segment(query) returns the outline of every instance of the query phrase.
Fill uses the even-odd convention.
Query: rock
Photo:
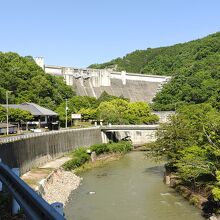
[[[166,185],[170,185],[170,176],[166,175],[164,177],[164,181]]]

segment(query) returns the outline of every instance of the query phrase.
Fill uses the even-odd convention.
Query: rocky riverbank
[[[70,194],[73,190],[77,189],[80,184],[81,180],[81,178],[70,171],[65,171],[61,168],[59,168],[51,173],[46,180],[42,181],[41,182],[39,187],[38,190],[44,199],[50,204],[58,201],[59,202],[63,203],[65,205],[68,200]]]
[[[96,167],[101,166],[111,161],[120,159],[122,155],[117,153],[113,154],[99,155],[93,162],[91,161],[74,170],[75,171],[66,171],[62,168],[61,167],[51,172],[47,177],[48,178],[43,179],[39,182],[39,186],[34,189],[49,203],[60,202],[64,204],[64,207],[68,200],[68,199],[72,191],[78,188],[82,179],[82,178],[76,175],[75,172],[79,173]]]
[[[212,206],[217,205],[209,201],[208,194],[209,193],[206,193],[207,195],[203,195],[200,193],[196,192],[196,191],[191,189],[186,186],[182,185],[180,179],[177,175],[170,173],[165,173],[164,178],[164,183],[175,189],[179,194],[189,201],[189,203],[195,206],[200,209],[201,209],[202,213],[202,217],[203,215],[206,219],[213,220],[220,220],[220,216],[213,213],[213,209],[214,210]]]

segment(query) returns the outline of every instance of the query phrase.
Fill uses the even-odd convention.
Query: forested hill
[[[96,64],[89,66],[92,68],[114,68],[119,71],[124,70],[128,72],[132,72],[148,74],[168,75],[172,75],[173,77],[172,81],[164,87],[162,91],[157,95],[154,101],[154,110],[170,110],[175,108],[175,106],[181,103],[194,103],[211,102],[212,105],[219,108],[220,94],[220,32],[219,32],[200,39],[181,44],[177,44],[173,46],[152,49],[148,48],[147,50],[138,50],[123,57],[124,58],[119,58],[103,64]]]
[[[32,57],[22,57],[15,53],[10,52],[4,53],[0,52],[0,104],[6,103],[6,90],[11,91],[9,98],[10,103],[33,102],[49,108],[54,109],[67,98],[73,97],[74,93],[70,87],[65,85],[62,79],[55,77],[45,73],[35,62]]]

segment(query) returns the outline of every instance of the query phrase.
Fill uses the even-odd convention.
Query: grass
[[[65,170],[73,170],[79,167],[80,167],[90,160],[90,154],[87,153],[87,150],[89,150],[96,153],[96,155],[107,154],[124,154],[132,150],[132,146],[131,142],[127,141],[120,141],[116,143],[113,143],[115,142],[104,144],[97,144],[93,145],[89,148],[86,148],[82,147],[75,150],[71,153],[71,155],[72,159],[66,162],[63,166]]]
[[[79,167],[77,167],[74,171],[75,174],[79,174],[86,171],[97,167],[101,167],[112,161],[119,160],[123,155],[118,153],[116,154],[108,154],[106,157],[102,158],[104,157],[99,158],[94,162],[89,161]]]

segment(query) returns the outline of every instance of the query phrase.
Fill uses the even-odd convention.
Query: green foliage
[[[13,91],[9,96],[9,101],[12,103],[33,102],[43,106],[54,110],[60,104],[67,98],[71,97],[75,94],[69,86],[65,85],[63,78],[55,77],[45,73],[35,62],[33,58],[27,57],[22,57],[15,53],[10,52],[8,53],[4,53],[0,52],[0,103],[6,103],[6,90]]]
[[[185,182],[194,182],[198,181],[199,178],[204,177],[210,176],[215,177],[216,164],[213,155],[220,155],[220,150],[214,148],[210,146],[203,147],[193,146],[182,150],[178,152],[179,154],[179,158],[176,164],[177,169],[180,176]]]
[[[141,102],[130,103],[127,101],[123,99],[118,98],[110,101],[105,101],[101,103],[97,109],[97,118],[100,119],[104,120],[104,122],[114,124],[149,124],[157,122],[160,119],[155,115],[151,114],[150,108],[149,107],[147,103]]]
[[[64,165],[64,169],[68,170],[72,170],[80,166],[89,160],[90,158],[89,154],[86,152],[86,148],[80,147],[82,148],[79,148],[74,151],[73,151],[72,155],[73,159],[69,161],[67,161]]]
[[[98,155],[106,153],[117,153],[124,154],[128,152],[132,149],[132,145],[130,142],[124,141],[120,141],[116,143],[98,144],[93,145],[88,149],[92,152],[95,151],[97,155]],[[68,161],[63,165],[64,169],[68,170],[72,170],[78,167],[79,167],[88,161],[89,161],[90,157],[91,156],[87,153],[87,149],[82,147],[73,151],[72,156],[73,159],[69,161]]]
[[[220,188],[219,187],[215,187],[212,189],[212,193],[214,201],[220,201]]]
[[[215,186],[214,186],[212,190],[212,194],[214,201],[220,201],[220,172],[218,169],[216,172],[216,178],[217,182]]]
[[[95,151],[97,155],[110,152],[111,153],[126,153],[132,150],[132,146],[131,142],[127,141],[121,141],[117,142],[113,142],[105,144],[96,144],[91,146],[90,149],[91,151]]]
[[[127,118],[128,112],[129,104],[127,101],[117,98],[119,99],[112,99],[114,100],[107,102],[109,101],[102,102],[97,109],[97,116],[98,118],[103,120],[108,123],[117,124],[128,124],[129,122]]]
[[[76,113],[82,113],[83,115],[83,119],[87,120],[88,119],[94,119],[96,115],[96,113],[95,109],[97,104],[96,103],[96,98],[87,96],[75,96],[71,98],[69,98],[67,103],[68,109],[67,114],[69,123],[71,120],[71,114]],[[63,124],[65,123],[66,113],[66,103],[65,101],[59,105],[56,110],[56,111],[59,115],[59,117],[61,124]]]
[[[4,107],[0,105],[0,122],[2,122],[6,120],[6,109]]]
[[[119,71],[124,70],[128,72],[133,72],[146,74],[169,75],[173,77],[170,83],[166,84],[161,91],[155,97],[153,106],[154,110],[174,110],[176,106],[176,103],[198,103],[209,102],[216,108],[220,109],[220,91],[219,87],[220,83],[220,31],[204,38],[181,44],[177,44],[173,46],[157,48],[153,49],[149,48],[146,50],[138,50],[126,55],[122,58],[118,58],[109,62],[102,64],[89,66],[92,68],[112,68]]]
[[[125,141],[121,141],[116,143],[113,142],[108,145],[109,152],[114,153],[123,153],[123,154],[128,152],[132,150],[132,146],[131,142]]]
[[[156,142],[149,145],[150,148],[149,155],[159,158],[166,158],[167,162],[166,166],[169,171],[177,173],[180,178],[182,183],[186,184],[194,190],[200,190],[201,188],[209,190],[208,196],[211,194],[214,201],[220,201],[220,126],[220,113],[213,107],[207,103],[205,104],[196,104],[183,106],[177,109],[177,114],[171,117],[170,123],[162,125],[157,134],[158,138]],[[195,198],[191,198],[191,202],[195,203],[197,202]]]
[[[109,148],[108,145],[110,144],[104,143],[102,144],[96,144],[91,146],[90,148],[91,152],[94,151],[95,151],[97,155],[98,155],[109,152]]]
[[[30,112],[24,110],[18,109],[9,108],[9,121],[14,122],[23,122],[21,121],[25,122],[29,121],[33,119],[33,117]],[[2,122],[6,121],[6,108],[4,108],[4,107],[0,105],[0,122]]]
[[[85,120],[92,120],[97,118],[97,113],[96,109],[89,108],[85,109],[87,108],[83,108],[79,110],[78,113],[80,113],[82,115],[82,119]]]
[[[105,91],[104,91],[97,100],[96,102],[97,108],[100,104],[100,103],[104,102],[108,102],[114,100],[114,99],[118,99],[118,97],[114,96],[110,95]],[[130,101],[128,99],[123,97],[119,97],[121,99],[125,100],[126,101]]]
[[[9,121],[14,122],[21,122],[21,121],[25,122],[29,121],[33,119],[33,115],[29,112],[24,110],[18,109],[14,109],[10,108],[9,111]]]

